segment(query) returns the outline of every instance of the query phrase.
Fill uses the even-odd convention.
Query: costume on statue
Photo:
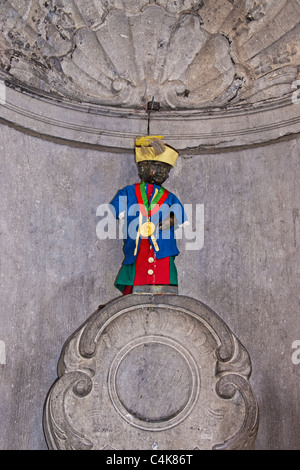
[[[176,196],[158,184],[152,184],[142,181],[141,183],[127,186],[119,191],[111,202],[116,218],[124,221],[124,252],[125,258],[115,284],[118,289],[124,294],[131,293],[132,286],[143,285],[178,285],[177,272],[174,260],[179,253],[176,242],[175,230],[188,220],[182,204]],[[135,153],[137,162],[148,160],[165,163],[171,166],[175,163],[178,153],[168,147],[166,151],[149,157],[149,153],[143,153],[138,146]],[[176,223],[167,230],[159,229],[160,223],[169,218],[172,213],[175,217]]]

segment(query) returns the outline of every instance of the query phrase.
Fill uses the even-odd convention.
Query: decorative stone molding
[[[182,149],[240,146],[268,142],[300,131],[299,112],[292,99],[295,92],[294,85],[299,78],[300,55],[299,50],[300,0],[240,0],[233,2],[229,0],[128,1],[118,0],[32,0],[28,2],[9,0],[0,2],[0,78],[8,88],[6,103],[0,109],[0,118],[48,137],[69,140],[81,143],[125,149],[133,148],[134,137],[147,131],[146,103],[154,97],[161,104],[161,112],[154,116],[151,132],[159,132],[175,140],[171,143]],[[11,90],[19,90],[16,97]]]
[[[116,299],[94,313],[87,321],[67,342],[63,349],[58,367],[59,378],[52,387],[46,401],[44,419],[44,429],[49,448],[62,450],[89,449],[101,450],[106,449],[152,449],[154,444],[158,450],[173,449],[253,449],[258,428],[258,407],[248,381],[251,373],[251,365],[248,353],[224,322],[210,309],[202,303],[189,297],[173,295],[134,294]]]
[[[211,0],[207,1],[145,1],[128,2],[117,0],[110,1],[76,0],[32,0],[26,3],[15,0],[1,2],[1,46],[0,65],[11,82],[26,85],[37,92],[48,93],[55,98],[78,102],[139,109],[154,95],[164,109],[199,109],[205,107],[219,107],[241,103],[255,103],[281,97],[292,92],[286,85],[297,78],[299,62],[299,2],[295,0],[257,1],[240,0],[236,2]]]
[[[12,88],[6,87],[6,101],[0,107],[0,118],[4,122],[10,123],[36,135],[66,143],[81,145],[88,145],[120,151],[133,152],[136,137],[147,133],[147,117],[145,112],[100,106],[95,106],[62,102],[51,100],[47,97],[33,96],[25,90],[17,91]],[[286,136],[291,136],[300,132],[300,122],[299,105],[292,102],[291,97],[280,103],[246,111],[242,109],[231,110],[197,111],[160,111],[151,118],[151,133],[164,135],[166,141],[177,149],[183,152],[198,153],[202,151],[259,145],[271,142]]]

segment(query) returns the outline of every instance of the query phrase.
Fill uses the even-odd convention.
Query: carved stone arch
[[[300,132],[297,87],[299,76],[299,25],[300,9],[298,0],[260,1],[197,0],[175,1],[159,0],[155,2],[113,0],[109,1],[55,0],[47,2],[36,0],[24,3],[17,0],[10,0],[0,4],[0,79],[6,88],[5,98],[0,109],[0,117],[5,121],[48,138],[118,149],[132,149],[135,136],[145,134],[147,127],[145,104],[154,96],[161,105],[161,112],[153,115],[151,132],[163,134],[172,146],[182,150],[197,151],[201,149],[246,146],[268,142]]]

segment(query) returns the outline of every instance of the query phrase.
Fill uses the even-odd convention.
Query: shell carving
[[[299,29],[300,7],[298,1],[210,0],[159,0],[155,1],[137,0],[33,0],[25,2],[11,0],[0,3],[0,75],[14,85],[22,85],[37,93],[49,94],[56,98],[70,101],[139,109],[153,97],[166,109],[198,109],[208,107],[238,106],[246,102],[253,104],[277,99],[291,92],[291,84],[298,78],[299,54]]]

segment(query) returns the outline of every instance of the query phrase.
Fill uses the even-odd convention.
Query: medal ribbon
[[[144,216],[150,216],[154,214],[158,211],[160,207],[165,201],[169,194],[168,190],[162,187],[161,186],[159,190],[149,205],[146,192],[145,186],[145,182],[135,185],[135,189],[137,198],[141,211]]]
[[[136,245],[134,255],[136,255],[142,222],[142,216],[146,216],[149,223],[151,216],[157,212],[168,196],[169,192],[161,186],[159,190],[155,190],[154,196],[150,204],[148,202],[145,186],[145,182],[143,182],[135,185],[135,190],[138,202],[140,208],[139,221],[139,226],[136,239]],[[159,248],[153,234],[150,235],[153,244],[156,251],[159,251]]]

